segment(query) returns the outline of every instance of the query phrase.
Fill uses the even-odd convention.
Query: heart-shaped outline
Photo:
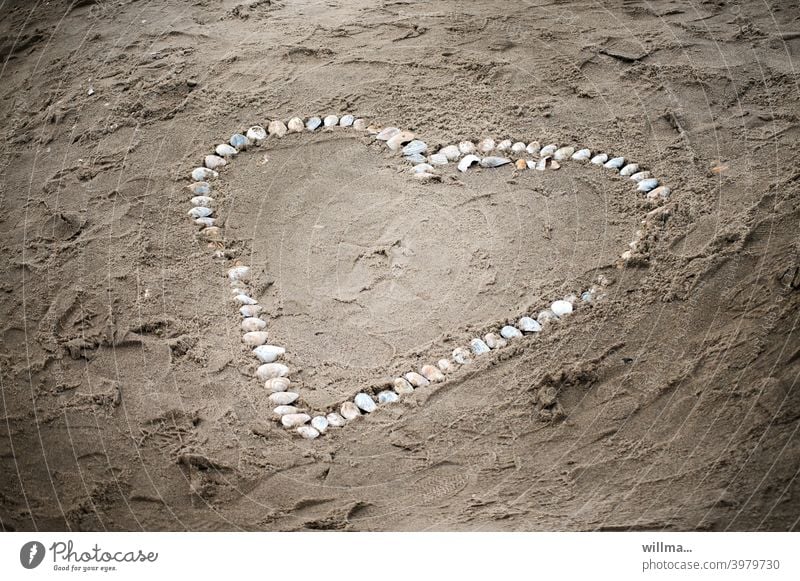
[[[552,144],[542,147],[535,141],[527,144],[505,140],[498,144],[488,137],[477,145],[465,140],[457,146],[447,146],[425,158],[427,145],[410,132],[394,127],[367,126],[366,121],[348,114],[341,116],[311,117],[306,120],[294,116],[287,124],[279,120],[270,121],[266,130],[260,125],[251,126],[245,134],[235,133],[227,143],[216,145],[214,154],[205,156],[203,165],[191,171],[192,207],[188,213],[202,229],[200,234],[214,250],[215,258],[225,258],[222,230],[215,224],[211,181],[220,176],[216,169],[224,167],[237,155],[252,146],[260,147],[270,139],[278,139],[289,133],[312,133],[318,129],[332,131],[344,128],[364,132],[394,151],[402,153],[411,165],[411,178],[424,182],[442,179],[434,167],[447,167],[451,162],[458,161],[458,170],[466,174],[475,163],[488,169],[510,165],[518,170],[533,169],[543,171],[560,168],[561,163],[574,161],[590,163],[617,171],[637,182],[637,191],[642,192],[655,208],[646,214],[628,249],[621,254],[618,263],[619,267],[647,256],[641,247],[648,230],[669,217],[670,209],[662,204],[669,198],[671,191],[635,163],[630,163],[622,156],[611,158],[604,152],[593,156],[590,150]],[[314,417],[302,410],[289,408],[301,395],[288,390],[290,369],[278,361],[285,352],[285,348],[267,345],[266,322],[259,318],[262,308],[246,293],[251,274],[250,267],[236,263],[227,273],[242,315],[243,342],[253,347],[254,354],[261,362],[254,375],[271,391],[270,401],[276,405],[275,412],[283,426],[294,430],[304,438],[313,439],[326,432],[329,426],[342,427],[365,413],[374,412],[378,406],[372,396],[362,391],[338,405],[339,412],[322,412]],[[447,374],[486,353],[505,347],[508,342],[526,334],[542,332],[544,324],[572,314],[574,305],[598,299],[599,287],[595,286],[555,301],[534,319],[526,315],[521,316],[516,326],[506,325],[499,332],[472,339],[468,351],[465,346],[456,348],[449,358],[442,358],[434,365],[423,365],[419,371],[411,371],[394,380],[394,387],[377,393],[378,404],[393,403],[416,389],[447,380]],[[476,154],[493,152],[504,154],[480,157]],[[506,155],[506,151],[516,155],[516,162]],[[522,154],[538,158],[525,160]]]

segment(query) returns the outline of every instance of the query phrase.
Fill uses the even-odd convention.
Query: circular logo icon
[[[45,556],[45,548],[43,544],[37,541],[30,541],[23,545],[20,551],[20,561],[23,567],[27,569],[33,569],[40,565]]]

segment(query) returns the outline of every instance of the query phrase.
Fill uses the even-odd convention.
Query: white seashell
[[[420,140],[414,140],[410,141],[402,150],[403,155],[408,155],[419,154],[424,153],[427,149],[427,144]]]
[[[367,127],[367,123],[365,119],[363,119],[359,118],[354,121],[352,127],[353,125],[353,129],[360,131],[364,131]]]
[[[211,179],[217,178],[219,174],[215,171],[205,167],[198,167],[192,170],[191,175],[192,179],[197,182],[205,182]]]
[[[404,375],[404,377],[413,387],[418,388],[428,386],[431,382],[423,376],[418,373],[414,372],[409,372]]]
[[[377,406],[374,400],[367,394],[362,392],[358,394],[354,397],[354,402],[357,407],[361,410],[367,413],[371,413],[377,409]]]
[[[411,170],[412,173],[421,173],[430,172],[434,171],[434,167],[426,163],[422,163],[412,167]]]
[[[190,199],[193,206],[200,206],[209,207],[214,204],[214,198],[207,196],[196,196]]]
[[[256,357],[264,363],[271,363],[282,357],[285,353],[285,348],[273,345],[261,345],[252,350]]]
[[[477,147],[480,152],[486,153],[490,152],[495,149],[496,143],[494,139],[490,138],[486,138],[479,142]]]
[[[400,133],[402,131],[398,128],[394,127],[387,127],[380,131],[375,137],[376,140],[387,141],[391,138]]]
[[[475,144],[470,141],[463,141],[458,144],[459,150],[461,154],[470,154],[475,152],[476,150]]]
[[[526,147],[525,143],[519,142],[515,142],[511,147],[511,151],[518,154],[522,153],[526,151]]]
[[[577,151],[570,157],[574,160],[581,161],[588,161],[591,157],[591,151],[585,148]]]
[[[267,130],[270,135],[273,135],[279,138],[285,136],[288,131],[288,129],[284,122],[280,120],[274,120],[269,123]]]
[[[287,124],[288,132],[299,133],[303,131],[305,127],[305,125],[302,119],[298,117],[292,117]]]
[[[651,200],[656,200],[660,199],[665,200],[669,198],[671,191],[669,187],[665,186],[659,186],[647,193],[647,198]]]
[[[405,159],[411,163],[416,164],[424,163],[427,161],[425,156],[418,153],[405,156]]]
[[[197,196],[206,196],[211,193],[211,187],[209,183],[202,181],[198,181],[200,182],[195,182],[188,186],[187,187]]]
[[[256,346],[263,345],[268,339],[268,333],[264,331],[252,331],[244,334],[242,338],[243,343],[249,346]]]
[[[468,364],[471,360],[471,355],[470,351],[463,347],[457,347],[452,353],[452,357],[455,362],[461,365]]]
[[[657,179],[653,178],[647,178],[638,182],[637,191],[642,192],[648,192],[658,187],[659,183]]]
[[[187,214],[193,218],[202,218],[210,216],[213,214],[213,209],[206,207],[199,206],[201,207],[194,207],[189,210]]]
[[[425,365],[420,369],[420,373],[424,378],[433,383],[445,381],[445,377],[441,370],[436,367],[432,365]]]
[[[289,369],[286,365],[279,363],[267,363],[258,367],[256,371],[256,377],[260,380],[266,382],[267,380],[279,377],[286,377],[289,373]]]
[[[358,407],[355,403],[348,401],[342,404],[340,408],[340,412],[342,417],[349,421],[356,419],[361,413]]]
[[[412,385],[403,377],[394,379],[393,383],[393,387],[396,392],[401,395],[413,393],[414,389]]]
[[[620,171],[620,176],[631,176],[639,171],[639,165],[635,163],[629,163],[623,167]]]
[[[490,349],[482,339],[479,338],[475,338],[470,341],[470,347],[472,351],[475,355],[481,355],[490,352]]]
[[[342,127],[351,127],[353,124],[355,120],[354,116],[349,114],[345,114],[347,115],[343,115],[339,121],[339,125]]]
[[[505,157],[489,156],[490,157],[485,157],[480,160],[480,166],[490,168],[498,167],[511,163],[511,159]]]
[[[206,155],[204,159],[204,166],[212,170],[216,170],[216,169],[227,165],[227,160],[217,155]]]
[[[559,147],[555,144],[550,144],[541,148],[539,152],[540,157],[545,157],[552,156]]]
[[[319,432],[320,434],[325,432],[327,430],[329,423],[328,419],[324,416],[320,415],[321,416],[315,416],[311,421],[311,426]]]
[[[255,304],[257,305],[246,305],[242,306],[239,310],[241,315],[246,318],[251,317],[255,317],[260,314],[263,310],[262,306]]]
[[[458,165],[458,170],[462,172],[466,172],[469,167],[475,163],[480,163],[480,158],[473,154],[469,154],[462,158]]]
[[[240,151],[246,150],[251,144],[250,139],[244,135],[237,133],[233,134],[229,140],[229,144],[233,147]]]
[[[216,222],[216,218],[204,217],[202,218],[198,218],[194,220],[196,224],[208,227],[213,227]]]
[[[300,426],[306,423],[311,419],[309,415],[305,413],[294,413],[292,414],[286,414],[281,416],[281,422],[284,427],[290,428]]]
[[[249,128],[246,133],[246,137],[252,142],[256,145],[260,145],[267,137],[267,132],[263,127],[255,125]]]
[[[322,120],[317,116],[313,116],[307,120],[305,127],[308,131],[313,132],[322,124]]]
[[[642,171],[635,173],[629,177],[634,181],[639,182],[643,180],[651,177],[651,172],[649,171]]]
[[[246,332],[246,333],[251,332],[262,331],[267,325],[266,321],[256,317],[251,317],[243,319],[241,326],[242,330]]]
[[[557,161],[564,161],[569,159],[573,155],[575,148],[571,146],[566,146],[568,147],[563,147],[556,150],[553,154],[553,158]]]
[[[555,300],[551,305],[550,310],[558,317],[560,317],[571,314],[573,311],[573,305],[569,301],[563,300]]]
[[[438,154],[433,154],[428,157],[428,163],[435,165],[447,165],[449,162],[447,156],[441,153],[436,153]]]
[[[457,160],[461,155],[460,149],[455,145],[449,145],[439,150],[438,154],[444,155],[448,160],[453,161]]]
[[[484,336],[484,341],[490,349],[498,349],[507,346],[507,341],[496,333],[489,333]]]
[[[512,142],[509,138],[504,140],[500,141],[496,147],[497,152],[498,151],[506,151],[512,148]]]
[[[505,325],[500,331],[501,336],[506,339],[510,340],[516,338],[521,337],[522,335],[521,331],[515,327],[509,325]]]
[[[602,153],[594,156],[590,161],[593,164],[597,165],[601,165],[605,163],[608,159],[608,155],[604,153]]]
[[[621,157],[616,157],[609,160],[603,164],[603,167],[609,169],[618,169],[622,167],[625,163],[625,158],[620,156]]]
[[[230,145],[226,143],[224,144],[220,144],[216,146],[215,151],[218,156],[225,158],[231,157],[237,154],[238,150]]]
[[[295,402],[299,398],[299,394],[292,392],[284,391],[282,392],[276,392],[272,393],[269,397],[270,402],[276,405],[289,405]]]
[[[325,117],[324,116],[323,123],[324,127],[332,127],[337,125],[339,121],[339,117],[336,115],[331,114]]]
[[[527,160],[526,163],[528,169],[533,169],[536,167],[537,163],[537,161],[531,160]]]
[[[400,400],[398,394],[393,391],[386,390],[378,393],[377,396],[379,404],[383,404],[394,403]]]
[[[530,333],[537,332],[541,331],[541,327],[540,323],[530,317],[524,316],[519,319],[517,326],[522,332],[526,333]]]
[[[288,405],[280,405],[273,409],[273,413],[280,417],[285,415],[292,414],[297,414],[302,412],[301,409],[294,406]]]
[[[393,151],[396,151],[402,148],[404,144],[408,143],[414,139],[414,133],[407,131],[401,131],[386,141],[386,144],[389,149]]]
[[[244,294],[238,294],[235,298],[235,300],[241,304],[246,305],[252,305],[257,304],[257,301],[248,296]]]
[[[314,439],[319,437],[320,433],[317,429],[311,426],[300,426],[296,428],[296,432],[302,437],[306,439]]]
[[[452,369],[452,366],[449,360],[445,359],[441,359],[437,362],[437,366],[442,372],[447,373]]]
[[[247,281],[250,277],[251,271],[250,267],[246,266],[237,266],[228,270],[228,276],[231,281]]]
[[[541,144],[537,141],[532,141],[526,146],[525,150],[528,154],[533,155],[539,155],[541,150]]]
[[[541,324],[545,324],[545,323],[557,320],[557,316],[553,312],[551,309],[546,309],[542,311],[537,315],[537,322]]]
[[[346,424],[346,420],[339,414],[335,412],[332,412],[327,414],[326,418],[330,427],[342,427]]]
[[[285,392],[288,388],[291,382],[287,377],[279,377],[266,380],[264,385],[266,390],[272,393]]]
[[[537,161],[535,167],[536,170],[543,171],[545,170],[551,158],[549,157],[543,157]]]

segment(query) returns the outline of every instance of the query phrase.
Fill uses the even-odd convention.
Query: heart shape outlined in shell
[[[316,131],[356,131],[368,136],[404,158],[410,165],[409,177],[421,183],[441,181],[441,171],[456,163],[458,171],[467,174],[476,166],[495,171],[510,165],[517,171],[533,170],[546,171],[558,170],[565,163],[589,163],[612,170],[629,179],[655,208],[647,212],[627,249],[619,257],[618,266],[646,259],[646,239],[651,230],[670,216],[670,209],[663,205],[672,193],[647,171],[622,156],[610,157],[605,153],[593,154],[589,149],[549,144],[542,147],[536,140],[527,144],[506,139],[500,142],[487,138],[476,144],[466,141],[440,148],[436,153],[429,153],[427,144],[411,132],[394,127],[368,126],[366,121],[350,115],[329,115],[324,118],[312,117],[305,120],[295,116],[285,124],[279,120],[272,120],[265,129],[259,125],[252,126],[244,133],[235,133],[227,143],[220,143],[191,174],[192,207],[187,213],[202,229],[199,234],[213,250],[215,258],[226,259],[224,231],[216,225],[212,181],[219,177],[217,170],[226,167],[236,156],[254,146],[261,147],[290,133],[312,133]],[[523,313],[515,323],[473,339],[468,346],[457,347],[450,355],[394,378],[391,389],[379,391],[375,397],[363,391],[336,405],[339,411],[320,410],[315,413],[295,406],[302,395],[291,390],[290,368],[281,361],[286,352],[284,346],[268,345],[267,322],[261,318],[263,307],[252,297],[248,286],[253,284],[251,267],[237,263],[226,271],[242,318],[243,343],[251,348],[259,363],[254,376],[269,392],[275,415],[283,426],[308,439],[315,439],[332,427],[341,427],[363,415],[374,412],[379,406],[397,402],[403,397],[432,384],[447,381],[448,375],[476,358],[504,347],[523,336],[543,332],[548,324],[565,318],[582,305],[602,298],[602,276],[597,284],[554,301],[534,318]]]

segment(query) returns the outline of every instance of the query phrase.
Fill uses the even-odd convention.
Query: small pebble
[[[301,409],[294,406],[288,405],[280,405],[273,409],[273,413],[280,417],[285,415],[292,414],[296,414],[301,413]]]
[[[266,382],[267,380],[279,377],[286,377],[289,373],[289,369],[286,365],[279,363],[267,363],[258,367],[256,371],[256,377],[260,380]]]
[[[643,171],[632,174],[630,177],[633,181],[639,182],[647,178],[651,177],[651,172],[649,171]]]
[[[201,218],[210,216],[213,214],[213,210],[211,208],[203,207],[192,207],[187,213],[190,217],[195,218]]]
[[[320,433],[317,429],[311,426],[298,426],[296,431],[300,436],[306,439],[314,439],[319,437]]]
[[[247,130],[246,135],[247,138],[256,145],[260,145],[267,137],[267,132],[263,127],[259,126],[252,126]]]
[[[313,132],[322,124],[322,121],[319,117],[316,116],[309,118],[306,122],[305,126],[308,131]]]
[[[537,323],[543,324],[557,320],[557,316],[549,309],[545,309],[538,314],[537,319]]]
[[[549,144],[549,145],[542,147],[539,153],[540,157],[547,157],[552,156],[559,147],[555,144]]]
[[[541,150],[541,144],[537,141],[532,141],[526,146],[525,150],[528,154],[533,155],[539,155]]]
[[[259,360],[260,360],[264,363],[272,363],[285,355],[285,348],[273,345],[261,345],[253,349],[253,352]]]
[[[603,164],[603,167],[609,169],[618,169],[624,166],[625,161],[625,157],[616,157],[611,159],[610,159]]]
[[[565,300],[555,300],[551,305],[550,310],[558,317],[560,317],[571,314],[573,311],[573,305],[569,301]]]
[[[557,161],[563,161],[568,160],[572,156],[575,151],[575,148],[571,146],[566,146],[568,147],[563,147],[556,150],[553,154],[553,158]]]
[[[437,363],[437,366],[442,372],[447,373],[452,369],[452,366],[449,360],[442,358],[444,359],[440,359]]]
[[[426,162],[427,160],[424,155],[417,153],[405,156],[406,161],[414,164],[418,164]]]
[[[357,405],[353,402],[347,401],[342,404],[340,408],[340,412],[342,417],[349,421],[356,419],[361,413]]]
[[[362,392],[356,395],[354,399],[355,405],[361,410],[367,413],[371,413],[377,409],[377,406],[374,400],[367,394]]]
[[[481,355],[490,352],[490,348],[487,345],[481,338],[475,338],[470,341],[470,347],[472,351],[475,355]]]
[[[484,341],[487,346],[491,349],[497,349],[503,347],[508,343],[501,337],[495,333],[487,333],[484,337]]]
[[[591,150],[583,148],[577,151],[572,155],[572,159],[578,161],[588,161],[591,157]]]
[[[393,391],[386,390],[378,393],[377,396],[379,404],[383,404],[394,403],[400,400],[398,394]]]
[[[255,317],[259,315],[263,311],[263,307],[259,305],[256,304],[252,305],[246,305],[242,306],[239,310],[241,315],[246,318],[251,317]]]
[[[242,320],[241,329],[247,333],[250,332],[261,331],[266,328],[267,324],[265,320],[255,317],[249,317]]]
[[[541,325],[535,320],[530,317],[524,316],[519,319],[517,325],[520,330],[525,333],[532,333],[541,331]]]
[[[238,154],[238,150],[229,144],[225,143],[226,144],[220,144],[216,146],[215,151],[217,155],[224,158],[228,158]]]
[[[669,187],[665,186],[659,186],[647,193],[647,198],[651,200],[659,200],[657,199],[665,200],[669,198],[671,191]]]
[[[596,155],[589,161],[593,164],[597,165],[601,165],[605,163],[608,159],[608,155],[604,153],[603,153]]]
[[[449,161],[453,161],[458,160],[461,155],[459,148],[455,145],[449,145],[439,150],[438,154],[444,155]]]
[[[586,291],[581,294],[581,300],[586,303],[590,302],[594,299],[594,295],[595,294],[590,291]]]
[[[411,168],[412,173],[420,173],[431,172],[435,169],[430,165],[426,163],[421,163]]]
[[[227,165],[227,160],[217,155],[206,155],[204,159],[204,166],[212,170],[216,170],[216,169]]]
[[[192,179],[197,182],[207,182],[208,180],[217,178],[219,174],[215,171],[204,167],[198,167],[192,170],[191,175]]]
[[[509,325],[505,325],[500,331],[501,336],[506,339],[510,340],[516,338],[521,337],[522,335],[521,331],[515,327]]]
[[[485,138],[479,142],[477,148],[480,152],[485,153],[490,152],[495,149],[496,143],[494,139],[490,138]]]
[[[402,153],[405,155],[422,154],[427,150],[427,146],[424,141],[418,140],[412,140],[406,145],[402,149]]]
[[[441,153],[436,153],[438,154],[433,154],[428,157],[428,163],[435,165],[447,165],[449,161],[447,156]]]
[[[332,412],[327,414],[326,418],[330,427],[342,427],[346,424],[346,420],[339,414],[335,412]]]
[[[404,378],[395,378],[393,382],[393,387],[396,392],[401,395],[413,393],[414,389],[412,385]]]
[[[648,192],[658,187],[659,183],[657,179],[653,178],[642,179],[639,183],[638,181],[637,191],[642,192]]]
[[[269,123],[267,130],[269,135],[273,135],[279,138],[284,137],[289,130],[282,120],[274,120]]]
[[[504,139],[497,144],[496,149],[498,151],[506,151],[511,149],[512,145],[512,141],[509,139]]]
[[[452,357],[455,362],[461,365],[467,364],[471,360],[471,356],[470,351],[463,347],[457,347],[452,353]]]
[[[242,342],[249,346],[256,346],[263,345],[268,339],[268,333],[264,331],[252,331],[244,334],[242,338]]]
[[[311,426],[315,429],[320,433],[325,433],[329,425],[329,421],[325,416],[319,415],[321,416],[315,416],[311,421]]]
[[[463,141],[459,143],[458,148],[461,154],[470,154],[475,152],[476,150],[475,144],[470,141]]]
[[[338,116],[334,115],[328,115],[323,119],[323,123],[324,127],[332,127],[337,125],[339,121],[339,120]]]
[[[229,140],[229,144],[233,147],[240,151],[246,150],[251,143],[250,139],[244,135],[237,133],[233,134]]]
[[[236,294],[235,300],[241,304],[246,305],[251,305],[258,304],[256,300],[244,294]]]
[[[353,115],[348,114],[344,114],[339,121],[339,125],[342,127],[351,127],[354,123],[355,119]]]
[[[515,167],[519,170],[524,170],[528,168],[527,162],[526,160],[519,158],[515,163]]]
[[[620,176],[631,176],[639,171],[639,165],[635,163],[627,163],[620,171]]]
[[[214,226],[216,222],[216,218],[207,217],[204,217],[195,219],[196,224],[208,227]]]
[[[235,266],[228,270],[228,276],[231,281],[245,281],[249,279],[251,272],[250,267],[246,266]]]
[[[367,123],[365,119],[356,119],[353,124],[353,128],[356,130],[360,131],[364,131],[367,127]]]
[[[398,128],[394,127],[387,127],[380,131],[375,137],[376,140],[387,141],[391,138],[400,133],[402,131]]]
[[[193,206],[198,206],[209,207],[214,204],[214,198],[207,196],[194,196],[190,201]]]
[[[277,377],[270,379],[266,380],[264,385],[266,390],[272,393],[285,392],[288,388],[291,382],[287,377]]]
[[[296,133],[300,133],[305,129],[305,125],[302,119],[298,117],[292,117],[287,124],[288,132]]]
[[[409,372],[404,375],[404,377],[413,387],[418,388],[428,386],[431,382],[423,376],[418,373],[414,372]]]
[[[294,413],[292,414],[286,414],[281,416],[281,422],[285,428],[290,428],[300,426],[308,422],[311,418],[308,414],[304,413]]]
[[[420,369],[420,373],[424,378],[433,383],[445,381],[445,377],[441,370],[435,366],[431,365],[425,365]]]
[[[192,191],[192,193],[198,196],[206,196],[211,193],[211,187],[209,183],[203,181],[193,182],[190,186],[186,186]]]
[[[282,392],[275,392],[269,395],[269,399],[273,404],[278,405],[289,405],[295,402],[299,398],[299,394],[292,392],[284,391]]]

